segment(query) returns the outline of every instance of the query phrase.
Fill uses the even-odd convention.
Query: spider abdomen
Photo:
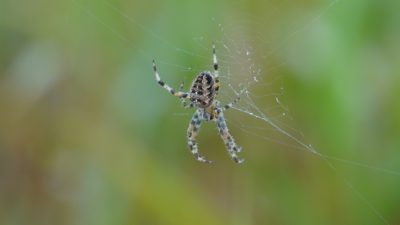
[[[194,80],[191,86],[190,91],[190,101],[194,103],[197,107],[202,108],[206,108],[210,106],[213,102],[216,94],[214,82],[215,84],[215,81],[213,75],[209,72],[208,71],[204,71],[199,74]]]

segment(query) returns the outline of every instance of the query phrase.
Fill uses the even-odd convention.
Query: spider
[[[202,121],[208,122],[209,121],[215,121],[218,128],[219,133],[225,144],[229,154],[233,161],[237,163],[243,163],[243,159],[238,158],[237,153],[241,152],[242,148],[236,144],[234,139],[230,133],[223,114],[224,111],[232,107],[240,98],[239,93],[237,96],[232,102],[222,107],[221,108],[220,103],[216,98],[220,86],[218,64],[215,47],[213,44],[213,57],[212,59],[214,72],[206,71],[200,72],[193,81],[188,93],[183,91],[183,83],[179,86],[179,91],[176,91],[162,80],[161,79],[154,60],[153,61],[153,68],[156,80],[160,86],[167,90],[171,94],[179,98],[185,108],[197,108],[193,115],[187,130],[188,147],[197,161],[205,163],[210,163],[212,162],[200,154],[196,140],[196,137],[199,131],[200,127]],[[187,98],[191,103],[187,103]]]

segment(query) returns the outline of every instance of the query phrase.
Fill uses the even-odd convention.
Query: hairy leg
[[[232,135],[230,133],[223,115],[222,111],[218,111],[216,121],[219,132],[219,133],[225,144],[229,154],[231,156],[232,160],[236,162],[237,163],[241,163],[245,160],[243,159],[238,158],[237,153],[241,151],[242,148],[236,144],[234,139]]]
[[[196,111],[193,116],[188,128],[187,132],[188,144],[189,149],[196,159],[198,161],[206,163],[211,163],[211,161],[207,160],[205,157],[200,154],[196,140],[196,137],[198,133],[200,128],[201,122],[198,111]]]

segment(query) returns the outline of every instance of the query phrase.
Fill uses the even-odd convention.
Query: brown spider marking
[[[216,94],[215,84],[215,80],[213,76],[210,72],[206,71],[202,72],[194,79],[190,89],[190,101],[194,103],[197,107],[202,108],[206,108],[210,106],[213,102],[215,98]]]

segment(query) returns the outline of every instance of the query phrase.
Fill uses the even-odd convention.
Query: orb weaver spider
[[[216,122],[220,135],[224,142],[228,152],[233,161],[240,164],[244,161],[237,156],[237,153],[241,152],[242,148],[236,144],[234,139],[229,130],[223,114],[224,111],[232,107],[240,98],[239,93],[237,96],[232,102],[222,107],[221,108],[220,103],[216,98],[220,86],[218,66],[217,56],[216,54],[215,45],[213,45],[213,55],[212,59],[214,71],[213,72],[205,71],[200,72],[194,79],[188,92],[183,92],[183,83],[179,86],[179,91],[176,91],[162,80],[161,79],[156,66],[155,60],[153,60],[153,68],[156,80],[160,86],[167,90],[171,94],[179,98],[185,108],[197,108],[193,115],[187,130],[188,147],[197,161],[205,163],[210,163],[212,162],[200,154],[196,140],[200,127],[202,121],[206,122],[211,121]],[[189,105],[186,100],[190,101]]]

